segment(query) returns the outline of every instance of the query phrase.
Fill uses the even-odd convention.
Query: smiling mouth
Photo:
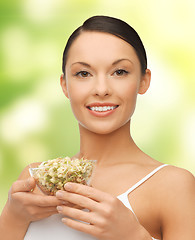
[[[92,111],[99,112],[103,112],[110,111],[115,109],[120,105],[117,105],[113,106],[91,106],[93,107],[88,106],[87,108],[91,110]]]

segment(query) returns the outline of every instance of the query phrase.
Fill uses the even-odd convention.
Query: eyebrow
[[[112,65],[115,65],[119,63],[120,62],[125,60],[130,62],[132,65],[133,63],[130,59],[124,58],[120,59],[119,59],[112,63]]]
[[[119,63],[120,62],[125,60],[130,62],[132,65],[133,63],[130,59],[124,58],[120,59],[119,59],[113,62],[112,65],[115,65]],[[76,64],[80,64],[87,67],[91,67],[88,63],[84,62],[76,62],[71,65],[72,66]]]

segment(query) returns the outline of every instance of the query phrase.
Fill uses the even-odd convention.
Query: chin
[[[100,124],[93,126],[86,126],[80,123],[81,127],[88,131],[93,133],[96,134],[103,135],[107,135],[112,133],[118,130],[123,126],[125,125],[125,123],[120,125],[116,124],[118,125],[113,126],[109,124]]]
[[[115,131],[117,130],[115,129],[116,130],[111,129],[113,130],[108,129],[106,130],[98,129],[92,130],[88,129],[89,131],[99,135],[106,135],[110,134]]]

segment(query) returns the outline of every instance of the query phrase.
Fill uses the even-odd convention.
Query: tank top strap
[[[124,193],[126,196],[130,193],[137,188],[146,181],[157,172],[164,167],[168,165],[169,164],[164,164],[160,166],[155,169],[144,177],[134,185],[130,188]]]

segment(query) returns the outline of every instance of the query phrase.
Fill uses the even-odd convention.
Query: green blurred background
[[[134,1],[128,0],[82,0],[10,0],[0,2],[0,136],[0,211],[7,200],[7,193],[13,181],[17,179],[23,168],[30,163],[54,158],[58,156],[72,155],[79,150],[79,137],[76,120],[75,121],[68,102],[65,98],[60,88],[59,79],[61,72],[61,60],[64,47],[68,37],[76,27],[80,26],[87,17],[100,14],[112,16],[123,19],[135,28],[143,40],[148,56],[149,67],[152,72],[152,80],[150,90],[144,95],[138,97],[137,108],[132,121],[132,133],[137,144],[147,153],[159,161],[185,168],[195,174],[195,143],[194,139],[195,133],[195,75],[194,71],[195,63],[195,14],[195,1],[191,0],[179,1],[138,0]]]

